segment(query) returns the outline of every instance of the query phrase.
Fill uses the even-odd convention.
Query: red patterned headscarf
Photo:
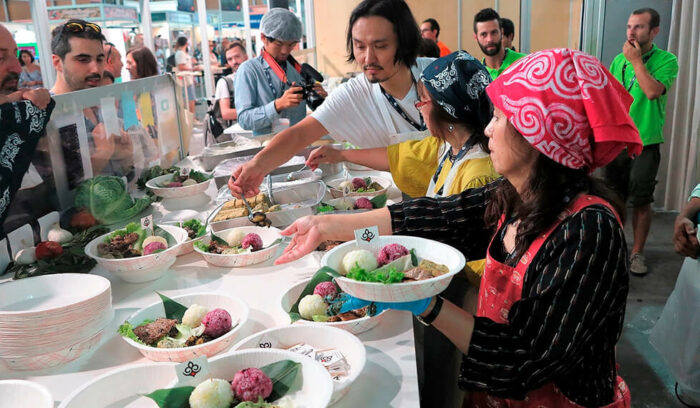
[[[633,98],[597,59],[580,51],[568,49],[551,49],[534,53],[517,61],[486,88],[492,103],[505,114],[510,122],[529,143],[547,157],[567,167],[577,169],[585,167],[590,171],[609,163],[626,147],[630,155],[638,155],[642,149],[642,143],[637,129],[628,113]]]

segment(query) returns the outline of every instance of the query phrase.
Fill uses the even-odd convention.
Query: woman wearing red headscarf
[[[620,218],[622,210],[590,172],[612,160],[625,147],[631,155],[641,152],[641,139],[627,112],[632,99],[597,59],[575,50],[554,49],[534,53],[518,61],[486,89],[495,107],[494,116],[486,131],[494,167],[504,178],[484,187],[439,199],[421,198],[362,214],[302,218],[283,232],[295,236],[278,263],[293,260],[314,249],[323,239],[352,240],[355,228],[378,225],[381,234],[415,235],[441,241],[460,249],[469,260],[486,256],[487,262],[480,289],[477,314],[472,315],[438,296],[408,303],[376,303],[377,313],[386,308],[409,310],[442,332],[464,353],[459,385],[470,393],[472,407],[624,407],[630,404],[629,390],[617,375],[614,348],[622,330],[628,286],[627,251]],[[335,307],[341,312],[369,303],[349,296]]]

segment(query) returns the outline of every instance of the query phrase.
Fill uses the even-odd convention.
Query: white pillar
[[[462,0],[457,0],[457,30],[458,34],[457,41],[457,46],[458,50],[462,50],[463,49],[462,44],[462,22],[463,24],[462,15]]]
[[[295,8],[298,16],[302,21],[303,14],[301,8],[301,0],[296,0],[296,6]],[[304,49],[304,43],[302,40],[300,43],[300,49]]]
[[[155,54],[154,40],[152,30],[152,23],[150,7],[150,0],[140,0],[140,5],[139,9],[141,17],[141,23],[144,40],[144,46],[148,48]]]
[[[51,89],[55,83],[56,77],[55,70],[52,63],[51,40],[51,34],[49,28],[48,12],[45,0],[33,0],[30,4],[33,25],[38,48],[39,49],[40,63],[43,83],[45,88]]]
[[[314,0],[305,0],[306,24],[307,48],[311,49],[316,47],[315,40],[315,23],[314,4]],[[314,52],[311,56],[310,65],[317,67],[317,52],[315,49]]]
[[[206,94],[205,95],[206,98],[213,98],[214,94],[214,84],[211,60],[207,30],[207,21],[206,0],[197,0],[197,10],[199,22],[200,36],[202,55],[204,63],[204,81]]]
[[[247,54],[249,58],[253,57],[252,43],[251,38],[250,12],[249,0],[242,0],[242,5],[244,20],[244,35],[246,47]]]

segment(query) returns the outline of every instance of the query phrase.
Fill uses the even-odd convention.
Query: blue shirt
[[[272,133],[272,125],[275,120],[282,118],[288,118],[291,127],[306,117],[306,105],[304,101],[296,107],[285,109],[278,113],[274,105],[274,100],[280,97],[287,88],[263,58],[260,56],[243,62],[236,73],[234,84],[235,104],[238,116],[238,122],[244,130],[252,130],[254,136]],[[303,79],[290,63],[286,63],[286,71],[288,82],[300,83]]]

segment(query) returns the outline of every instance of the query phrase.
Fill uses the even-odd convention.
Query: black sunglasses
[[[65,31],[66,30],[72,32],[82,32],[87,30],[91,30],[97,33],[102,33],[101,28],[99,25],[81,20],[71,20],[63,25]]]

